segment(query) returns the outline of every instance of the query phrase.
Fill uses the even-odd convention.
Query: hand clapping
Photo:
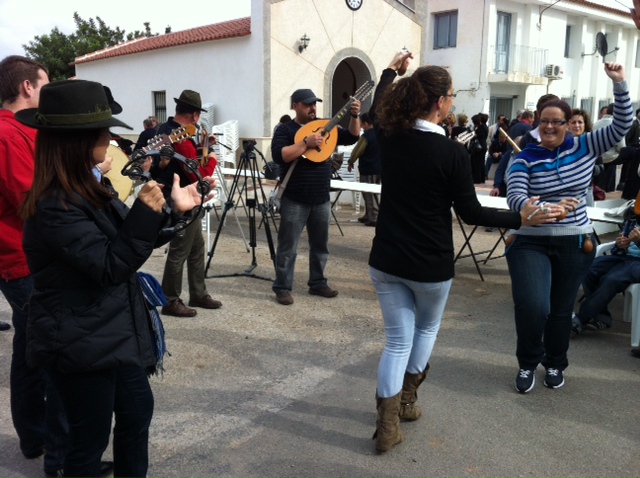
[[[197,187],[197,183],[193,183],[181,188],[180,185],[180,179],[178,175],[174,173],[174,181],[171,193],[171,197],[173,201],[174,209],[180,214],[190,211],[202,203],[202,197],[200,192]],[[213,188],[216,188],[216,180],[212,177],[209,176],[202,179],[208,182],[211,186],[212,191],[204,199],[205,202],[214,196]]]

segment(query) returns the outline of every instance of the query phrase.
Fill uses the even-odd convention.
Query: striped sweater
[[[633,110],[628,91],[627,83],[625,81],[612,84],[615,96],[613,122],[610,126],[576,137],[566,138],[564,142],[553,151],[531,143],[517,156],[510,167],[507,198],[508,206],[515,211],[521,211],[531,196],[540,196],[540,203],[559,203],[562,199],[575,198],[581,200],[580,206],[563,220],[554,223],[536,226],[524,226],[512,233],[517,234],[539,236],[558,236],[583,234],[592,232],[593,226],[587,215],[586,198],[587,189],[591,184],[594,164],[597,157],[620,142],[630,128],[633,120]]]

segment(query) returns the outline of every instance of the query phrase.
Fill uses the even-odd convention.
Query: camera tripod
[[[256,209],[261,213],[271,259],[275,270],[275,250],[269,221],[271,217],[268,211],[268,200],[263,188],[260,172],[258,168],[256,152],[264,159],[263,155],[255,146],[256,140],[243,140],[243,149],[223,210],[212,246],[208,254],[208,259],[205,269],[205,278],[243,276],[272,281],[273,279],[254,274],[253,270],[257,267],[256,248],[257,244]],[[249,223],[249,244],[252,254],[252,263],[244,272],[239,273],[207,276],[207,272],[211,264],[226,216],[229,210],[234,207],[234,197],[237,191],[246,206]],[[239,190],[239,183],[240,177],[244,177],[244,183]],[[254,197],[249,197],[252,189]]]

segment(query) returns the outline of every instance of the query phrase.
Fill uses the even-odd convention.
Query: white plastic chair
[[[631,347],[640,347],[640,283],[636,283],[628,286],[624,293],[623,321],[627,322],[631,322]],[[598,245],[596,251],[596,257],[603,255],[612,249],[616,242],[609,242]]]
[[[218,144],[213,147],[213,148],[221,162],[231,163],[235,169],[236,165],[236,152],[239,147],[239,126],[237,120],[230,120],[221,124],[213,126],[211,131],[217,134],[217,141],[225,146]]]
[[[338,146],[337,152],[344,154],[343,162],[340,168],[337,172],[340,177],[343,181],[347,181],[358,182],[359,180],[357,173],[357,166],[353,168],[351,172],[348,171],[348,164],[351,153],[355,145],[350,145],[346,146]],[[352,197],[352,203],[355,211],[354,214],[358,214],[360,211],[360,192],[351,191]],[[333,205],[335,202],[334,209],[339,211],[340,207],[339,202],[332,198],[332,203]]]

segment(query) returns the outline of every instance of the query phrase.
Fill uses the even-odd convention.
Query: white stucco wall
[[[358,11],[353,12],[347,8],[344,0],[288,0],[272,2],[267,21],[270,25],[269,49],[271,74],[271,109],[270,122],[274,126],[281,115],[292,112],[290,106],[290,95],[298,88],[310,88],[323,99],[323,103],[318,103],[318,117],[331,117],[331,85],[336,66],[345,58],[354,57],[359,59],[366,65],[373,80],[377,82],[380,74],[398,49],[405,47],[412,51],[418,60],[421,56],[421,26],[415,20],[415,16],[399,10],[383,0],[366,0]],[[302,52],[298,51],[299,39],[306,33],[311,40],[307,49]]]
[[[333,74],[338,64],[346,58],[357,58],[370,78],[376,81],[394,53],[405,46],[415,54],[414,68],[422,64],[434,64],[449,67],[458,96],[455,101],[456,113],[487,112],[491,96],[514,97],[514,111],[536,102],[538,97],[548,91],[564,97],[593,97],[596,107],[599,100],[612,97],[611,84],[602,71],[600,56],[581,56],[582,52],[592,53],[597,31],[608,32],[611,49],[617,45],[621,49],[607,58],[621,61],[626,67],[633,101],[640,99],[640,71],[634,64],[639,35],[631,21],[611,14],[596,14],[571,2],[561,2],[544,11],[540,22],[540,7],[549,4],[533,0],[428,0],[416,2],[416,13],[391,0],[366,0],[359,11],[350,11],[343,0],[251,0],[251,36],[182,46],[77,65],[77,78],[97,80],[109,86],[125,110],[119,117],[134,127],[134,135],[142,129],[142,120],[152,112],[152,92],[166,90],[168,114],[173,114],[174,100],[184,88],[201,92],[203,102],[214,102],[215,123],[234,119],[239,121],[240,136],[246,138],[268,138],[279,117],[290,111],[289,97],[296,88],[310,88],[325,101],[319,105],[318,116],[331,116]],[[540,80],[541,86],[510,82],[488,82],[496,36],[497,10],[512,13],[511,43],[548,49],[548,62],[563,65],[565,72],[563,80]],[[433,50],[434,13],[458,10],[458,47]],[[573,26],[570,59],[564,59],[564,36],[567,22]],[[298,52],[299,38],[306,33],[311,39],[308,49]],[[202,25],[216,21],[204,15]]]
[[[607,61],[618,61],[625,66],[633,102],[640,100],[640,69],[634,66],[639,32],[630,20],[610,13],[590,10],[576,3],[561,2],[541,12],[550,2],[515,0],[429,0],[425,14],[424,50],[427,63],[449,66],[458,95],[455,101],[456,113],[474,114],[480,111],[488,112],[489,99],[496,96],[514,99],[514,110],[534,105],[539,97],[548,92],[563,97],[575,97],[577,107],[581,98],[594,97],[594,109],[601,99],[612,98],[611,82],[603,71],[602,59],[599,55],[582,57],[581,53],[592,53],[595,45],[595,34],[600,31],[609,35],[609,50],[616,46],[620,47],[619,52],[607,56]],[[512,14],[510,45],[521,45],[548,50],[547,63],[561,65],[564,69],[563,80],[539,80],[541,84],[509,82],[488,82],[494,47],[496,43],[498,11]],[[434,13],[458,10],[458,34],[456,47],[433,50]],[[564,57],[565,34],[567,24],[572,25],[569,59]]]
[[[343,0],[253,0],[251,6],[251,36],[193,44],[80,64],[75,68],[78,78],[98,81],[109,86],[124,110],[119,118],[134,127],[134,135],[142,130],[142,120],[153,113],[153,91],[167,91],[167,115],[174,113],[174,99],[184,88],[200,92],[203,103],[213,102],[216,125],[231,119],[239,120],[240,138],[261,138],[270,136],[273,127],[282,114],[290,113],[289,97],[296,88],[311,88],[326,101],[319,107],[319,117],[330,114],[332,77],[339,62],[348,57],[357,57],[365,64],[371,79],[375,80],[397,50],[407,46],[417,58],[421,57],[421,27],[413,13],[399,4],[395,8],[383,0],[367,0],[358,12],[350,11]],[[309,46],[303,53],[298,52],[299,39],[305,32],[311,39]],[[115,129],[119,134],[132,134],[123,129]],[[202,16],[202,25],[208,24],[208,19]]]
[[[218,124],[228,120],[238,120],[240,133],[242,137],[263,136],[263,113],[265,106],[263,99],[264,73],[264,57],[262,45],[263,24],[262,19],[263,1],[253,1],[252,6],[252,23],[250,36],[187,45],[81,64],[76,66],[77,78],[98,81],[110,87],[116,100],[123,106],[123,113],[118,117],[134,128],[134,134],[142,131],[142,120],[153,113],[153,91],[167,91],[167,115],[172,116],[175,111],[174,98],[179,96],[182,90],[191,89],[200,92],[203,103],[214,103],[214,122]],[[115,129],[119,133],[129,134],[126,129]],[[209,24],[206,16],[202,16],[203,25]]]
[[[490,89],[486,78],[487,68],[489,12],[483,0],[429,0],[427,13],[424,25],[427,31],[424,37],[425,43],[426,63],[446,67],[452,76],[454,88],[457,94],[454,104],[456,114],[464,113],[470,117],[478,112],[487,111],[490,94]],[[434,49],[435,14],[458,10],[457,42],[455,47]]]

